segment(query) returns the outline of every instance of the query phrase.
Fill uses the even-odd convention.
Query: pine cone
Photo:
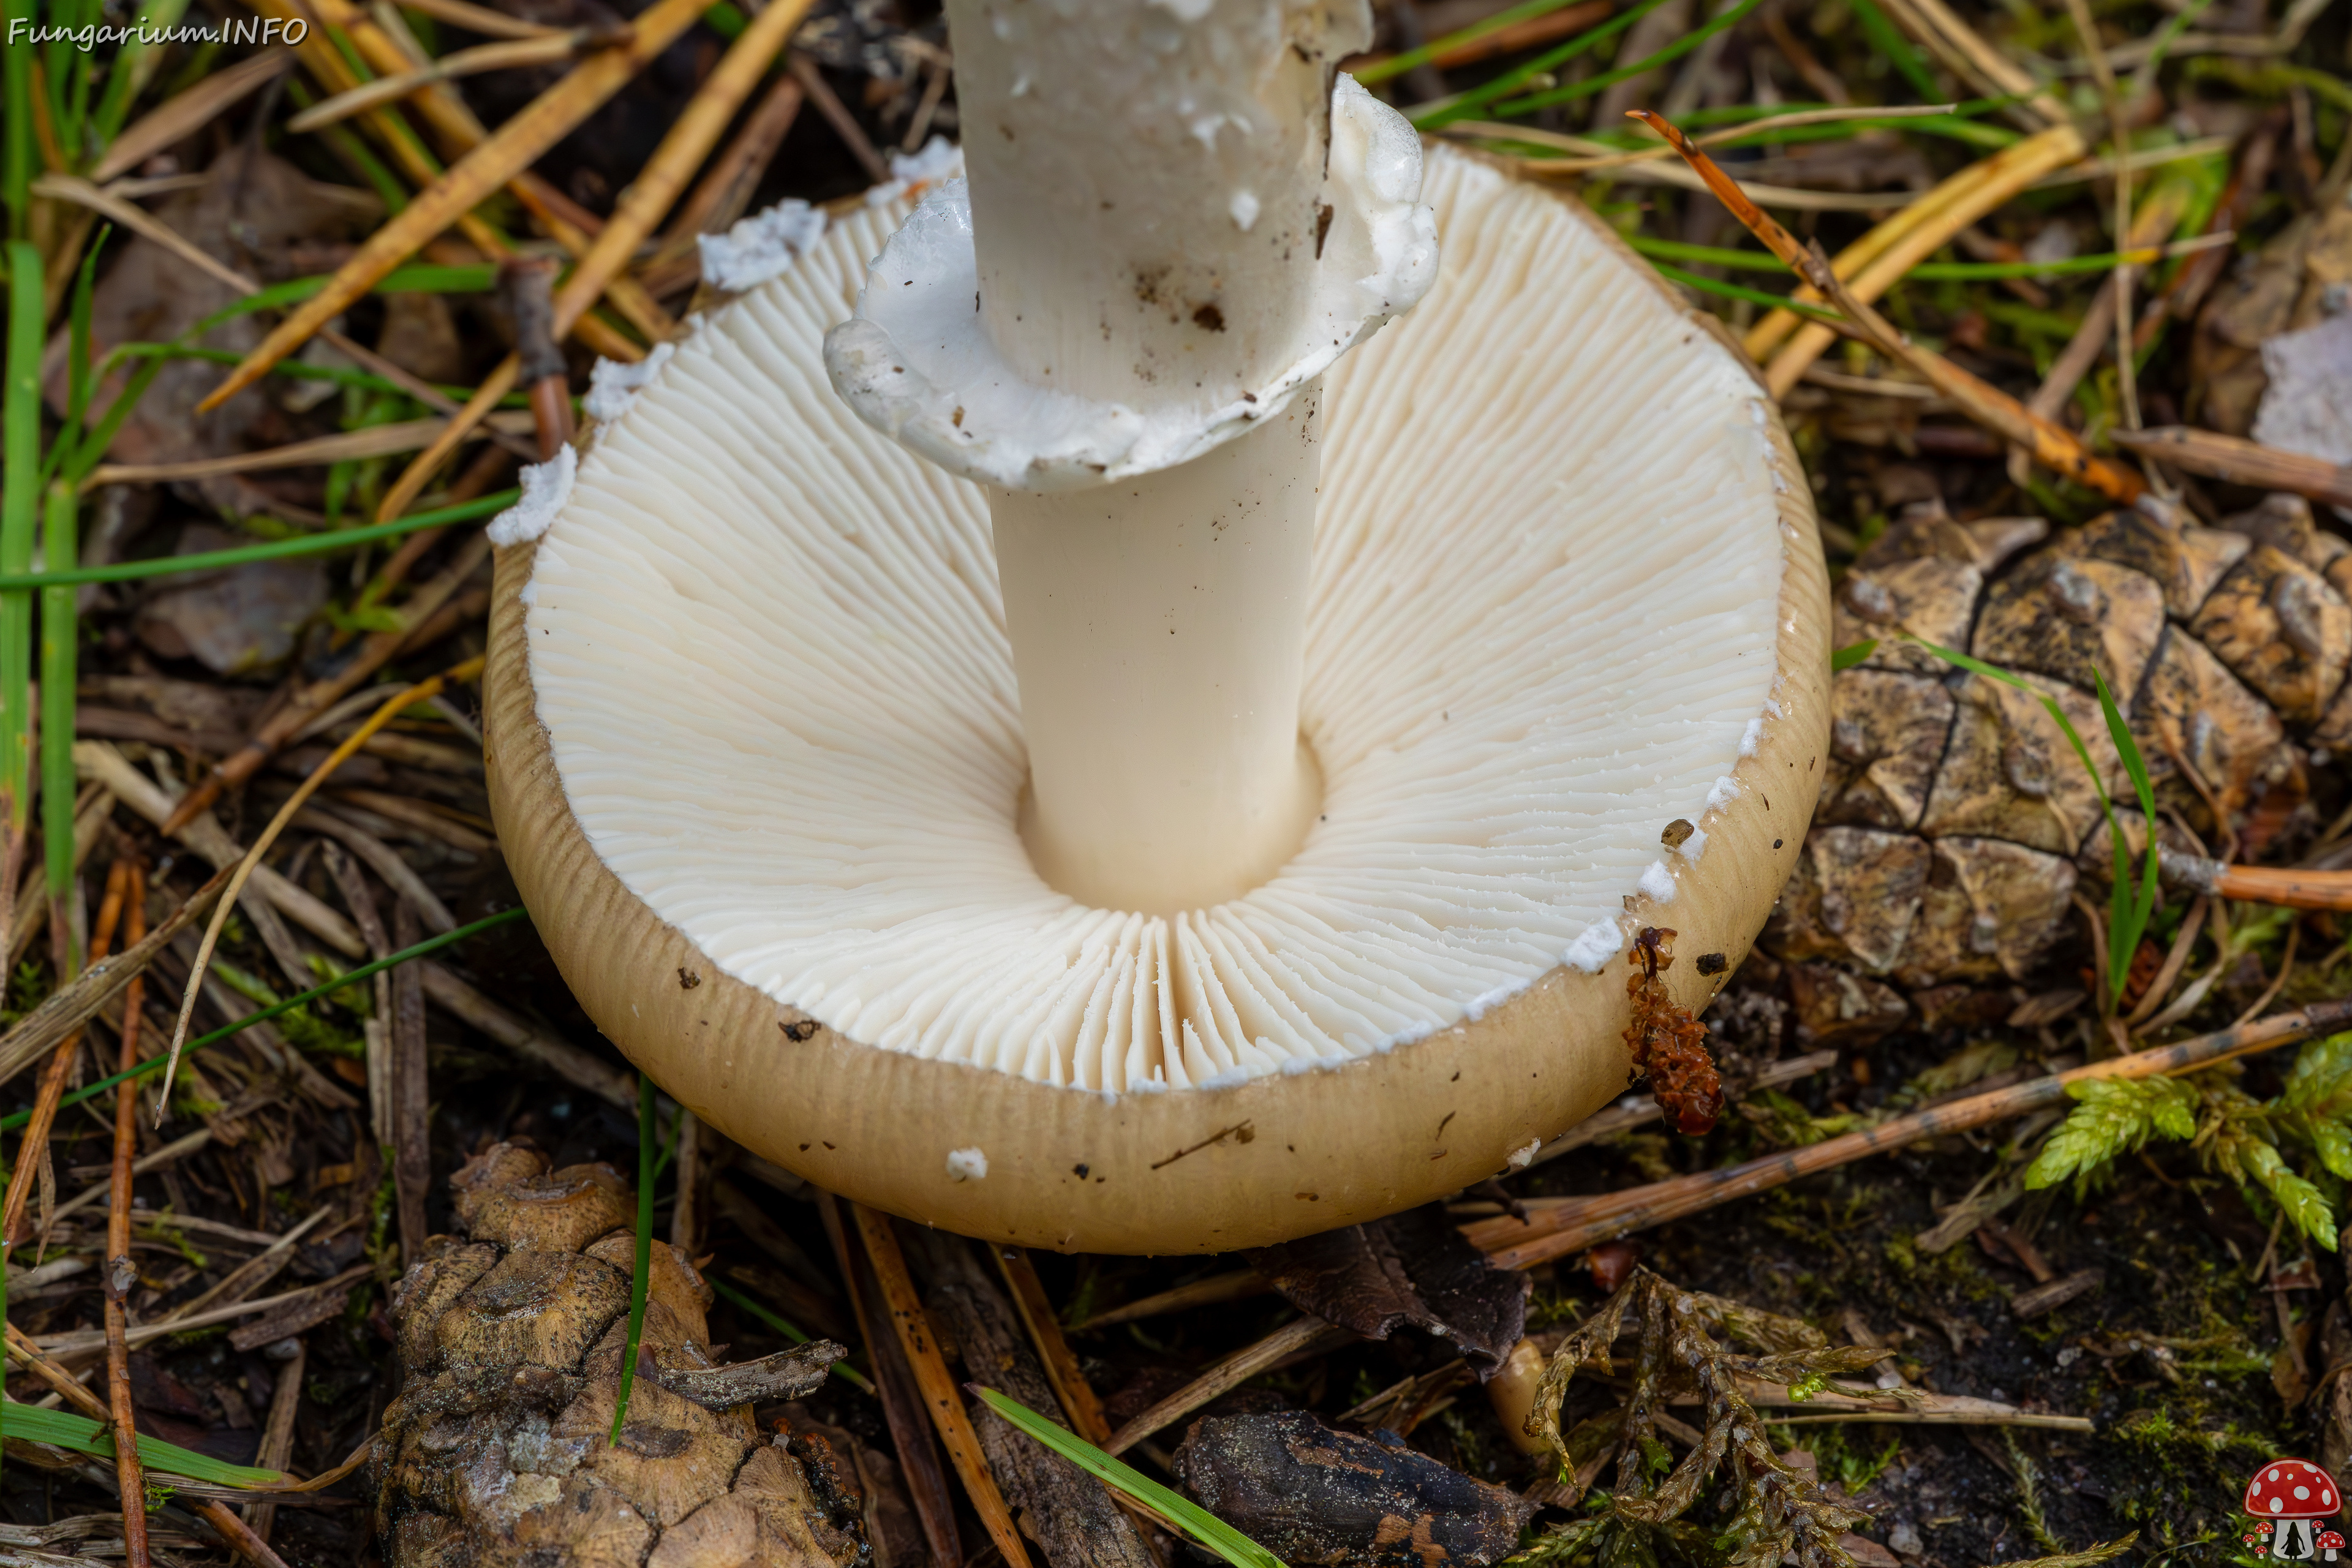
[[[2246,857],[2308,815],[2306,769],[2352,743],[2352,545],[2316,526],[2302,500],[2276,495],[2219,529],[2165,522],[2138,510],[2115,511],[2052,539],[2038,518],[1953,522],[1938,506],[1915,507],[1864,552],[1836,589],[1834,647],[1878,639],[1871,658],[1833,679],[1831,755],[1815,825],[1763,942],[1780,959],[1830,961],[1859,973],[1867,1001],[1843,1008],[1872,1034],[1901,1022],[1900,1001],[1878,975],[1910,992],[1931,1019],[1948,1005],[1951,985],[2029,980],[2064,936],[2077,879],[2111,875],[2111,840],[2091,781],[2065,735],[2032,694],[1952,668],[1899,633],[1966,652],[2022,677],[2056,700],[2090,750],[2133,853],[2144,852],[2146,826],[2095,694],[2093,669],[2106,679],[2150,772],[2159,806],[2176,808],[2212,846],[2226,817]],[[2159,822],[2159,845],[2194,852],[2176,828]]]
[[[814,1438],[762,1438],[748,1406],[711,1409],[713,1384],[743,1397],[706,1355],[709,1289],[677,1248],[655,1245],[639,1365],[619,1442],[609,1442],[625,1338],[634,1247],[635,1196],[608,1164],[579,1165],[551,1173],[538,1152],[499,1143],[470,1161],[450,1179],[463,1237],[436,1237],[399,1285],[394,1303],[399,1384],[367,1467],[381,1551],[390,1568],[467,1568],[560,1563],[570,1568],[862,1568],[870,1560],[856,1505]],[[793,1363],[756,1396],[782,1397],[814,1387],[840,1347],[820,1343],[757,1365]]]

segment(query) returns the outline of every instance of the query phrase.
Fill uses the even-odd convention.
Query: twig
[[[2210,431],[2171,425],[2134,432],[2115,431],[2110,437],[2117,444],[2189,472],[2257,489],[2286,490],[2331,506],[2352,507],[2352,468]]]
[[[263,1568],[288,1568],[282,1559],[241,1519],[224,1503],[208,1500],[194,1504],[194,1510],[209,1523],[236,1552]],[[125,1507],[131,1506],[126,1498]]]
[[[394,697],[305,777],[238,863],[226,894],[208,924],[191,971],[176,1023],[157,1108],[158,1126],[167,1110],[172,1084],[201,984],[229,909],[263,856],[303,803],[362,742],[410,705],[436,694],[451,683],[473,679],[484,663],[478,655]]]
[[[1005,1245],[988,1246],[1007,1285],[1012,1302],[1038,1356],[1045,1374],[1074,1430],[1091,1443],[1101,1445],[1111,1435],[1107,1417],[1062,1330],[1026,1250]]]
[[[113,1429],[118,1435],[136,1433],[129,1363],[128,1291],[138,1276],[131,1258],[131,1205],[137,1151],[137,1084],[128,1079],[118,1088],[111,1163],[102,1309],[108,1352],[105,1375]],[[142,1568],[148,1559],[143,1474],[134,1441],[117,1440],[115,1449],[128,1563]],[[143,1007],[143,976],[134,976],[125,990],[118,1071],[136,1066]],[[145,877],[143,866],[127,858],[117,864],[129,866],[125,893],[130,905],[128,935],[134,950],[145,937]]]
[[[552,258],[516,258],[500,266],[498,288],[514,327],[519,383],[526,389],[536,430],[540,461],[548,461],[573,437],[573,422],[566,362],[555,329],[552,289],[557,268]]]
[[[1920,1141],[2006,1120],[2064,1101],[2069,1084],[2097,1079],[2135,1079],[2170,1075],[2352,1026],[2352,1000],[2318,1003],[2253,1024],[2239,1026],[2167,1047],[2126,1054],[1892,1120],[1875,1127],[1736,1165],[1591,1198],[1528,1199],[1526,1222],[1506,1217],[1465,1226],[1465,1234],[1499,1267],[1524,1268],[1583,1249],[1592,1244],[1688,1215],[1823,1171]]]
[[[1662,117],[1644,110],[1631,113],[1665,134],[1714,193],[1777,256],[1803,275],[1885,353],[1905,363],[1980,424],[2030,449],[2037,461],[2118,501],[2129,503],[2147,489],[2139,477],[2090,453],[2073,433],[2031,414],[2012,398],[1938,355],[1916,346],[1874,310],[1853,298],[1822,254],[1801,247],[1786,229],[1761,211],[1714,162]]]
[[[1334,1348],[1356,1338],[1353,1333],[1309,1314],[1298,1317],[1256,1342],[1217,1362],[1190,1384],[1165,1397],[1125,1424],[1102,1445],[1106,1452],[1117,1456],[1293,1353]]]
[[[872,1263],[897,1336],[912,1369],[933,1424],[976,1511],[1009,1568],[1031,1568],[1024,1543],[992,1474],[951,1373],[948,1371],[887,1215],[854,1203],[849,1206]]]

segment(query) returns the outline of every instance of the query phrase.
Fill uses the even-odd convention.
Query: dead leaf
[[[1492,1376],[1521,1336],[1531,1283],[1524,1274],[1493,1268],[1449,1220],[1442,1205],[1433,1204],[1371,1224],[1353,1226],[1249,1252],[1249,1261],[1283,1296],[1303,1310],[1370,1339],[1384,1340],[1401,1324],[1414,1327],[1454,1343],[1482,1382]]]

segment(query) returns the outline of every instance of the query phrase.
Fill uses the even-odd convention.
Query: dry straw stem
[[[1869,303],[1883,296],[1914,267],[1932,257],[1958,233],[2011,199],[2037,178],[2082,158],[2086,148],[2079,132],[2063,124],[2017,143],[1959,173],[1914,205],[1926,210],[1913,219],[1909,209],[1858,241],[1830,265],[1857,300]],[[1767,387],[1776,398],[1785,397],[1808,368],[1829,348],[1834,333],[1820,322],[1800,324],[1793,312],[1775,310],[1757,323],[1746,341],[1751,355],[1758,357],[1794,328],[1794,334],[1766,366]],[[1822,292],[1808,284],[1795,297],[1819,302]],[[1903,218],[1909,223],[1874,247],[1880,231],[1892,229]]]
[[[2117,444],[2189,472],[2252,488],[2291,491],[2320,503],[2352,509],[2352,468],[2234,437],[2186,426],[2168,426],[2135,432],[2115,431],[2111,437]]]
[[[199,412],[210,411],[257,379],[367,292],[395,267],[530,165],[596,110],[690,26],[703,9],[700,0],[657,0],[635,19],[635,34],[627,45],[593,55],[505,123],[373,233],[319,293],[292,310],[199,405]]]
[[[623,35],[580,27],[565,33],[502,41],[451,52],[423,66],[383,77],[320,101],[289,120],[287,129],[300,133],[315,132],[371,108],[390,104],[431,85],[488,71],[562,63],[594,48],[624,41]]]
[[[0,1254],[16,1245],[35,1173],[45,1164],[51,1129],[80,1044],[80,1032],[77,1027],[59,1042],[44,1074],[0,1210]],[[103,960],[111,947],[122,911],[129,871],[128,858],[118,858],[110,871],[98,919],[90,942],[89,959],[93,965]]]
[[[1909,30],[1948,63],[1962,78],[1975,82],[1987,96],[2009,96],[2025,99],[2023,118],[2035,117],[2053,127],[2068,123],[2071,117],[2063,103],[2044,85],[2003,56],[1946,5],[1944,0],[1887,0],[1887,8]]]
[[[560,34],[563,29],[523,20],[488,7],[470,4],[466,0],[404,0],[404,7],[488,37],[513,38],[544,37]]]
[[[89,178],[100,185],[139,166],[152,155],[177,144],[247,96],[285,72],[296,56],[285,46],[273,46],[247,59],[211,73],[139,119],[112,142],[100,160],[89,172]]]
[[[370,738],[412,704],[427,700],[450,685],[477,679],[485,661],[478,656],[394,695],[307,775],[236,865],[226,895],[216,907],[194,960],[175,1025],[157,1106],[156,1122],[159,1127],[168,1109],[171,1089],[196,999],[227,913],[259,861],[305,801]]]
[[[310,0],[325,24],[341,30],[374,70],[397,75],[434,64],[403,24],[398,11],[387,6],[371,14],[342,0]],[[524,168],[506,186],[554,240],[574,258],[583,255],[603,224],[531,171]],[[461,157],[481,144],[490,134],[456,90],[438,81],[426,84],[410,102],[447,156]],[[675,332],[676,321],[639,288],[625,279],[614,279],[605,290],[607,301],[652,342]],[[644,352],[603,321],[592,317],[581,323],[582,341],[597,353],[634,363]],[[499,261],[513,253],[502,244],[485,252]]]
[[[138,465],[100,465],[82,483],[85,490],[112,484],[175,482],[236,473],[313,466],[410,452],[430,445],[448,426],[448,418],[435,417],[398,422],[294,442],[262,450],[181,462]],[[520,410],[493,415],[483,433],[520,436],[531,430],[531,415]]]
[[[1734,181],[1664,118],[1647,110],[1628,111],[1665,134],[1713,191],[1774,255],[1811,281],[1864,337],[1886,355],[1904,363],[1976,421],[2030,451],[2037,462],[2126,505],[2147,489],[2140,477],[2090,453],[2072,432],[2033,415],[2014,399],[1936,353],[1916,347],[1874,310],[1852,296],[1822,254],[1802,248],[1784,227],[1759,210]]]
[[[1526,1222],[1506,1216],[1465,1226],[1465,1233],[1499,1267],[1524,1268],[1581,1250],[1594,1244],[1700,1212],[1829,1169],[1928,1138],[1972,1129],[2064,1102],[2069,1084],[2098,1079],[2138,1079],[2170,1075],[2352,1026],[2352,999],[2318,1003],[2256,1023],[2237,1026],[2167,1047],[2131,1053],[1892,1120],[1875,1127],[1736,1165],[1592,1198],[1528,1200]]]
[[[705,160],[740,106],[785,46],[809,8],[812,0],[772,0],[730,48],[622,197],[604,229],[554,297],[553,332],[559,340],[573,332],[596,298],[625,272],[641,243],[656,230],[688,179]],[[378,509],[380,521],[401,516],[471,429],[515,386],[520,361],[510,354],[491,373],[447,428],[389,488]],[[638,18],[641,35],[647,21]]]
[[[1930,256],[1955,235],[2050,170],[2080,159],[2088,148],[2078,132],[2061,125],[1964,167],[1866,233],[1832,260],[1838,277],[1854,281],[1857,297],[1873,300],[1906,271]],[[1794,311],[1776,309],[1757,321],[1743,340],[1749,355],[1760,363],[1803,323]],[[1904,258],[1891,277],[1864,280],[1864,270],[1899,247]],[[1819,294],[1806,286],[1795,297],[1818,303]],[[1934,237],[1906,244],[1915,233]]]
[[[1171,1394],[1127,1423],[1100,1446],[1115,1457],[1294,1353],[1309,1353],[1335,1348],[1358,1337],[1309,1313],[1292,1321],[1265,1338],[1219,1361],[1191,1383]]]
[[[1748,187],[1751,198],[1766,206],[1801,211],[1875,212],[1904,205],[1913,194],[1906,190],[1859,194],[1821,191],[1759,184]],[[1487,141],[1554,147],[1578,156],[1599,157],[1621,153],[1623,149],[1588,138],[1501,122],[1463,121],[1449,122],[1438,134],[1470,142]],[[1687,167],[1641,163],[1623,167],[1615,177],[1621,181],[1697,191],[1707,188]],[[1511,156],[1515,169],[1531,175],[1543,173],[1548,161]]]
[[[1030,1568],[1030,1561],[1018,1529],[990,1470],[952,1374],[948,1371],[935,1335],[909,1273],[889,1216],[857,1204],[849,1205],[878,1280],[893,1328],[915,1375],[932,1422],[974,1508],[1009,1568]]]
[[[1695,139],[1694,144],[1705,148],[1760,134],[1822,123],[1866,120],[1914,118],[1949,114],[1959,108],[1957,102],[1930,105],[1887,107],[1848,107],[1800,110],[1726,128]],[[1570,174],[1647,163],[1675,156],[1674,149],[1663,142],[1656,146],[1584,158],[1524,161],[1521,167],[1529,174]]]
[[[1025,1249],[994,1244],[989,1247],[1004,1279],[1015,1310],[1038,1353],[1046,1376],[1073,1428],[1088,1442],[1100,1446],[1110,1435],[1107,1416],[1059,1325],[1043,1285]]]

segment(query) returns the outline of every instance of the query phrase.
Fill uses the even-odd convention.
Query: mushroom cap
[[[2343,1502],[2334,1479],[2322,1468],[2302,1459],[2282,1458],[2267,1464],[2250,1479],[2244,1500],[2244,1510],[2257,1519],[2314,1519],[2336,1514]]]
[[[707,320],[579,462],[577,483],[499,552],[484,717],[489,791],[505,857],[562,972],[597,1026],[684,1105],[745,1146],[853,1200],[969,1236],[1064,1250],[1171,1253],[1261,1246],[1397,1212],[1494,1174],[1627,1089],[1627,937],[1644,923],[1679,932],[1669,993],[1700,1008],[1745,953],[1791,870],[1817,792],[1827,734],[1828,599],[1809,485],[1751,367],[1577,202],[1434,145],[1423,184],[1446,249],[1442,277],[1418,309],[1331,369],[1303,727],[1325,769],[1325,815],[1291,866],[1240,901],[1166,922],[1082,908],[1035,879],[1015,831],[1024,764],[980,489],[911,458],[833,399],[821,354],[905,203],[853,211],[785,273]]]

